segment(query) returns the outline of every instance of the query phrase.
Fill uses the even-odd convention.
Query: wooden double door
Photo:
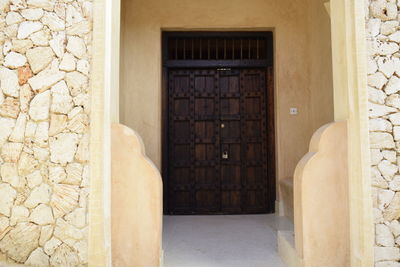
[[[268,90],[272,90],[272,71],[267,69],[171,69],[168,73],[168,120],[167,147],[168,173],[166,182],[166,212],[170,214],[237,214],[268,213],[274,211],[275,187],[269,162],[273,157],[269,148],[271,139],[268,133],[273,125],[269,119],[268,105],[273,105],[273,99],[268,99]]]

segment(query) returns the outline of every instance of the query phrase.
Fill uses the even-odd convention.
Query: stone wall
[[[374,213],[375,229],[375,257],[376,267],[383,267],[400,266],[400,175],[399,171],[400,159],[400,55],[399,47],[400,39],[399,14],[400,1],[392,0],[369,0],[369,14],[367,14],[368,64],[368,82],[370,129],[370,141],[371,153]]]
[[[89,176],[88,155],[90,103],[89,94],[89,82],[92,29],[92,0],[0,0],[0,183],[0,262],[21,263],[33,266],[87,266],[87,242],[88,236],[87,211]]]

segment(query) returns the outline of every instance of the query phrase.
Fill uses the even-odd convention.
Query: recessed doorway
[[[273,54],[272,32],[163,32],[163,167],[164,189],[164,211],[168,214],[240,214],[273,213],[275,205],[275,168]]]

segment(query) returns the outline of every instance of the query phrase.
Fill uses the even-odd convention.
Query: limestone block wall
[[[375,232],[375,257],[376,267],[391,266],[400,266],[400,176],[399,170],[400,162],[400,53],[399,49],[400,37],[399,15],[400,1],[392,0],[369,0],[369,10],[366,20],[368,45],[368,79],[370,130],[371,168],[373,192]]]
[[[0,195],[0,262],[18,263],[33,266],[86,266],[88,230],[87,215],[89,176],[89,136],[90,104],[89,79],[90,69],[92,30],[92,0],[0,0]]]

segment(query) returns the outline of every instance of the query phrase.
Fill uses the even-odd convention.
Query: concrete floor
[[[284,266],[277,253],[276,234],[278,229],[281,230],[291,226],[280,218],[273,215],[245,215],[241,216],[165,216],[164,219],[163,247],[164,251],[164,267],[268,267],[282,267]]]

